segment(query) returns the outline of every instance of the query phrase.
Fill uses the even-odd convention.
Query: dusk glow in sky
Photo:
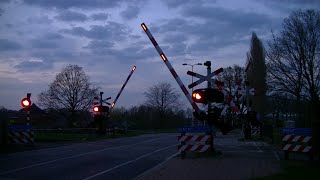
[[[251,34],[254,30],[263,43],[266,49],[272,30],[276,33],[280,30],[283,19],[295,10],[313,8],[320,9],[320,1],[302,0],[283,1],[273,0],[263,0],[259,1],[249,0],[230,0],[226,1],[202,0],[135,0],[129,1],[119,0],[0,0],[0,105],[8,109],[21,109],[20,101],[28,92],[32,93],[31,100],[37,104],[37,95],[48,88],[48,84],[53,81],[56,75],[68,64],[76,64],[82,67],[89,76],[91,81],[95,86],[100,87],[106,97],[110,96],[114,99],[134,65],[138,66],[119,99],[116,106],[129,108],[133,106],[142,104],[145,100],[143,93],[149,87],[159,82],[169,82],[181,95],[181,100],[188,102],[182,92],[150,41],[140,26],[142,22],[146,24],[180,77],[186,87],[191,81],[191,77],[185,73],[192,68],[181,64],[186,63],[193,64],[210,60],[213,64],[212,70],[237,64],[241,66],[245,66],[246,53],[249,49]],[[205,66],[195,66],[194,71],[200,74],[206,74]]]

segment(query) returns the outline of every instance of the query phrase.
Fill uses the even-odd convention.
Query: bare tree
[[[49,89],[39,94],[39,104],[43,107],[48,109],[57,110],[66,110],[71,113],[71,117],[69,122],[71,126],[74,121],[77,110],[78,111],[83,111],[88,110],[93,101],[94,97],[97,93],[97,88],[93,88],[89,81],[89,77],[85,73],[82,68],[76,65],[69,65],[63,69],[58,75],[57,73],[55,80],[49,85]]]
[[[254,97],[252,97],[252,108],[256,111],[261,115],[263,116],[265,113],[265,106],[267,102],[266,96],[267,86],[266,80],[267,74],[265,59],[265,51],[263,45],[261,41],[254,32],[252,34],[250,51],[249,51],[247,60],[250,64],[250,68],[246,71],[247,75],[247,79],[249,82],[250,86],[256,89],[256,93]]]
[[[311,114],[312,114],[311,118],[314,124],[313,128],[313,142],[319,142],[314,146],[316,151],[320,152],[320,136],[315,128],[320,127],[319,113],[320,79],[320,60],[319,56],[320,52],[320,11],[310,10],[303,11],[299,10],[294,12],[287,18],[283,22],[283,28],[277,37],[273,36],[273,40],[269,42],[268,65],[271,83],[276,87],[274,90],[279,90],[294,95],[300,105],[301,99],[302,98],[309,101],[312,108]]]
[[[294,12],[287,18],[283,21],[283,28],[278,37],[273,36],[273,40],[269,42],[268,63],[268,67],[271,78],[271,83],[275,84],[277,88],[275,90],[286,92],[295,96],[299,101],[302,97],[306,97],[312,101],[318,101],[320,93],[320,60],[319,56],[320,50],[320,12],[312,10],[308,10],[306,11],[298,11]]]
[[[242,81],[244,74],[244,68],[237,65],[232,66],[234,67],[228,66],[230,67],[224,68],[223,74],[222,72],[221,75],[218,75],[217,79],[220,81],[224,82],[224,85],[226,89],[229,94],[230,95],[234,95],[236,94],[235,90],[236,92],[235,86],[236,88],[237,83]]]
[[[170,83],[165,82],[161,82],[149,88],[144,94],[147,100],[146,99],[146,104],[151,107],[155,108],[162,115],[164,115],[168,110],[172,109],[176,109],[180,104],[179,100],[180,96],[179,95],[171,85]]]

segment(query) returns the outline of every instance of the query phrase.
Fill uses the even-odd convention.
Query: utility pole
[[[211,73],[211,61],[207,61],[203,64],[206,66],[207,66],[207,75],[208,77]],[[208,103],[208,115],[210,113],[212,109],[212,105],[210,101]],[[211,81],[207,81],[207,87],[208,89],[212,89],[211,85]],[[204,124],[205,126],[205,122],[204,120]]]
[[[105,93],[101,92],[100,92],[100,106],[104,105],[103,104],[103,102],[102,95]]]
[[[211,72],[211,61],[207,61],[203,64],[206,66],[207,66],[207,76],[210,76]],[[211,134],[212,138],[216,137],[215,136],[215,131],[214,127],[212,123],[208,123],[209,127],[210,125],[211,130]],[[209,114],[210,114],[212,110],[212,106],[211,101],[208,101],[208,106],[207,104],[208,112],[207,110],[208,117],[209,119]],[[214,152],[215,150],[213,144],[213,139],[210,142],[211,151]],[[208,89],[212,89],[212,88],[211,84],[212,85],[211,81],[207,81],[207,87]],[[210,118],[209,120],[208,118],[208,122],[211,122]],[[203,125],[205,126],[205,120]]]

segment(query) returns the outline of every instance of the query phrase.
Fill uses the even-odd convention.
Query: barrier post
[[[307,153],[308,155],[310,160],[313,160],[312,138],[311,133],[312,135],[312,133],[311,129],[301,128],[295,128],[297,129],[291,128],[284,128],[283,131],[283,139],[282,137],[283,146],[282,150],[284,151],[284,159],[287,160],[289,159],[289,152],[302,153]]]

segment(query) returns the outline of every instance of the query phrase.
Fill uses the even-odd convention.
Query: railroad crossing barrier
[[[261,128],[258,126],[253,126],[251,129],[251,135],[254,136],[260,136],[261,134],[261,130],[260,132]]]
[[[213,137],[211,128],[207,126],[197,126],[193,127],[187,127],[179,128],[178,130],[181,134],[181,135],[177,137],[180,144],[179,146],[178,144],[178,151],[181,155],[182,158],[184,158],[187,152],[192,152],[201,153],[214,150],[213,143]],[[187,135],[186,133],[193,133]],[[199,134],[201,133],[206,133],[204,134]]]
[[[9,143],[12,144],[34,144],[34,133],[31,125],[10,125],[9,128],[8,135],[9,139]]]
[[[311,129],[303,128],[283,128],[282,132],[283,134],[282,143],[283,141],[283,146],[282,150],[284,151],[284,158],[285,160],[289,159],[289,152],[300,153],[306,153],[309,157],[311,161],[313,158],[313,152],[311,144],[312,140],[312,135],[311,137],[312,132]]]
[[[115,129],[113,128],[106,128],[106,135],[115,135]]]

